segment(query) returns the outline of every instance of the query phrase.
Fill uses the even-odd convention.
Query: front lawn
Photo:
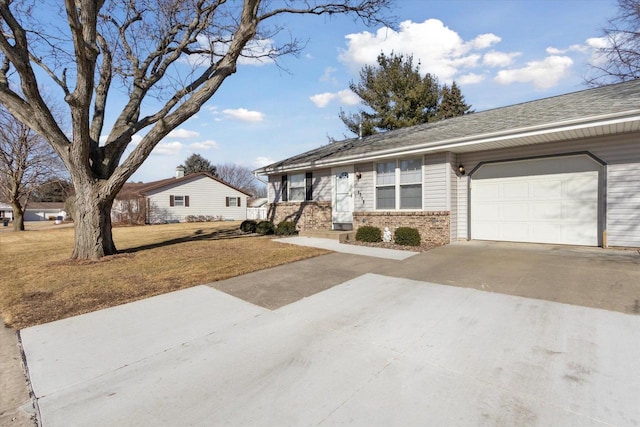
[[[322,250],[278,243],[267,237],[236,237],[235,232],[240,224],[233,222],[215,222],[211,223],[192,223],[113,228],[115,244],[122,253],[96,262],[77,262],[68,260],[73,250],[73,228],[58,228],[19,232],[0,232],[0,311],[5,325],[18,329],[125,303],[159,294],[219,280],[327,253]]]

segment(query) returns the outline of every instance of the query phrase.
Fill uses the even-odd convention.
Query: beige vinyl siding
[[[318,201],[331,201],[331,169],[324,169],[320,170],[315,170],[312,172],[313,188],[313,200]]]
[[[480,162],[528,158],[560,154],[583,152],[589,152],[606,163],[606,217],[607,245],[612,246],[623,246],[640,247],[640,176],[640,143],[637,136],[631,134],[612,137],[602,137],[564,142],[517,147],[506,149],[457,154],[458,158],[469,174]],[[460,180],[458,188],[459,205],[458,220],[459,239],[468,235],[467,223],[468,219],[468,204],[466,199],[468,194],[468,180]]]
[[[268,202],[272,203],[281,202],[281,191],[280,193],[282,181],[281,175],[269,175],[268,190]]]
[[[374,163],[364,163],[355,165],[355,174],[360,173],[361,175],[360,179],[354,179],[354,210],[359,212],[368,211],[374,211],[374,187],[375,189],[374,180]]]
[[[450,213],[450,236],[451,242],[456,241],[458,237],[457,221],[458,203],[457,190],[458,192],[457,157],[455,153],[447,153],[447,192],[449,196],[449,199],[447,203],[447,209]]]
[[[447,181],[449,170],[447,159],[447,153],[437,153],[424,156],[423,172],[423,209],[426,211],[448,211],[447,201],[449,197]]]
[[[191,180],[182,181],[174,185],[169,185],[148,193],[149,213],[149,222],[180,221],[186,221],[187,216],[205,216],[216,217],[229,220],[246,220],[246,209],[247,199],[246,195],[213,179],[203,176],[198,176]],[[189,196],[189,206],[170,206],[170,198],[172,196]],[[226,197],[240,198],[241,203],[239,207],[226,207]]]

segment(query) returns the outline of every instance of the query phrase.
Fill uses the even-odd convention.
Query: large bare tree
[[[258,179],[248,167],[232,163],[216,164],[216,173],[219,178],[237,188],[245,191],[255,197],[266,197],[266,185]]]
[[[301,15],[350,15],[370,25],[386,24],[384,15],[392,0],[90,0],[0,0],[0,101],[11,113],[46,139],[57,152],[68,170],[75,189],[74,217],[75,223],[75,243],[72,258],[97,259],[116,252],[111,230],[110,212],[115,196],[130,176],[138,169],[158,143],[173,129],[194,115],[216,92],[227,78],[236,72],[238,61],[243,56],[272,58],[299,52],[303,45],[292,39],[280,44],[268,44],[284,29],[285,19]],[[46,78],[60,89],[69,112],[71,130],[61,128],[39,89]],[[105,129],[109,95],[122,88],[128,96],[109,130]],[[138,145],[130,144],[135,134],[142,136]],[[184,73],[180,73],[189,64],[194,65]]]
[[[615,17],[609,20],[607,25],[603,30],[603,43],[598,49],[598,54],[591,64],[591,71],[585,80],[588,85],[595,86],[631,80],[640,78],[640,0],[618,0],[618,9]]]
[[[24,213],[27,207],[32,192],[49,179],[60,176],[64,168],[58,156],[49,144],[25,124],[19,121],[4,108],[0,108],[0,197],[10,203],[13,211],[13,226],[15,231],[24,231]]]

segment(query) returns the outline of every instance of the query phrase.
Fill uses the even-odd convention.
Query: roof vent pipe
[[[176,171],[175,175],[176,179],[184,177],[185,169],[184,167],[180,165],[181,166],[176,167]]]
[[[359,139],[362,139],[362,123],[359,123],[359,131],[358,136],[359,134]]]

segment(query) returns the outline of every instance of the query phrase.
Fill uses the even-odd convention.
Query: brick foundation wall
[[[332,230],[332,211],[331,202],[322,202],[308,201],[306,202],[295,202],[273,203],[269,205],[267,219],[271,221],[276,225],[283,221],[294,221],[297,225],[298,231],[315,230]]]
[[[380,228],[383,233],[386,226],[393,234],[398,227],[409,227],[417,229],[420,234],[422,242],[428,242],[437,246],[441,246],[450,243],[450,214],[448,211],[420,212],[405,212],[384,211],[380,212],[354,212],[353,216],[354,220],[353,225],[355,230],[362,226],[374,226]]]

